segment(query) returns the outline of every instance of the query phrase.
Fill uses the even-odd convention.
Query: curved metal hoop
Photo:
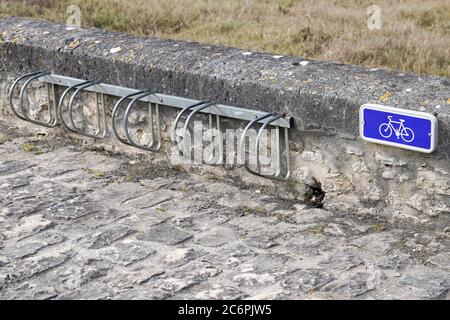
[[[275,146],[275,154],[277,154],[277,169],[275,173],[271,175],[263,174],[261,173],[260,162],[260,157],[259,153],[261,137],[268,125],[283,117],[285,115],[266,114],[250,122],[245,128],[241,138],[238,151],[245,168],[248,172],[261,177],[279,180],[287,180],[290,176],[291,172],[290,165],[289,142],[288,128],[285,128],[284,133],[285,144],[286,162],[286,173],[282,178],[281,174],[281,161],[280,138],[280,127],[276,126],[275,139],[277,140]],[[245,158],[244,148],[247,132],[252,125],[257,122],[268,118],[273,117],[268,120],[264,122],[258,132],[255,143],[256,171],[250,168]]]
[[[70,131],[74,133],[78,133],[76,130],[71,128],[64,120],[63,116],[62,107],[64,103],[65,98],[69,92],[73,90],[82,85],[91,83],[93,81],[88,80],[81,83],[73,85],[67,88],[62,94],[59,101],[57,109],[58,116],[63,127],[68,131]]]
[[[256,118],[248,123],[246,127],[245,127],[241,136],[241,137],[238,148],[238,158],[240,163],[246,163],[245,150],[244,151],[245,142],[245,138],[246,140],[248,130],[256,123],[265,119],[271,116],[273,116],[273,114],[269,113],[266,114]]]
[[[178,114],[173,124],[172,128],[171,141],[173,145],[176,145],[177,141],[176,140],[176,131],[178,127],[178,124],[183,114],[192,109],[198,106],[206,104],[209,106],[213,105],[213,103],[206,101],[202,101],[188,106],[182,109]]]
[[[178,124],[183,114],[196,107],[204,105],[209,106],[213,105],[213,103],[211,102],[206,101],[202,101],[188,106],[184,108],[178,113],[176,118],[172,126],[171,140],[172,144],[176,147],[179,154],[184,154],[183,150],[179,148],[176,138],[176,131],[178,128]],[[183,140],[184,138],[184,133],[183,135]]]
[[[138,100],[145,97],[156,93],[152,91],[147,91],[140,95],[135,97],[128,105],[124,115],[123,122],[124,131],[127,140],[127,144],[143,150],[150,151],[158,151],[161,147],[161,136],[160,119],[159,108],[158,104],[155,104],[155,111],[157,130],[157,135],[158,141],[156,147],[155,144],[154,128],[153,119],[153,109],[152,107],[153,103],[149,103],[149,121],[151,128],[151,141],[148,146],[145,146],[134,142],[129,133],[128,128],[128,120],[130,112],[132,108]]]
[[[189,125],[191,120],[195,115],[201,111],[214,105],[213,103],[207,103],[207,104],[195,107],[191,113],[189,115],[186,120],[183,128],[183,132],[182,137],[183,135],[184,150],[187,151],[189,147],[191,151],[193,135],[191,137],[191,144],[188,144],[188,140],[186,135],[187,133],[187,129]]]
[[[86,88],[100,83],[100,81],[88,81],[90,82],[83,83],[78,85],[75,91],[72,95],[69,101],[69,106],[68,106],[70,122],[72,126],[71,131],[84,136],[90,137],[96,139],[101,139],[105,138],[107,134],[106,113],[103,94],[96,92],[96,100],[97,122],[98,128],[96,133],[92,134],[86,132],[76,126],[73,115],[74,108],[73,104],[76,96],[78,95],[80,91]],[[100,105],[102,108],[103,120],[103,124],[101,119],[100,112]],[[103,131],[101,131],[103,127]]]
[[[32,119],[28,116],[27,111],[23,103],[24,101],[24,95],[27,89],[31,82],[51,73],[47,71],[38,71],[40,72],[35,72],[24,75],[16,79],[13,83],[9,91],[8,96],[9,103],[11,111],[18,117],[23,120],[34,124],[43,126],[51,128],[56,126],[57,124],[56,106],[55,89],[54,84],[47,83],[47,95],[49,115],[49,120],[46,122],[44,122]],[[24,79],[27,79],[23,85],[20,90],[19,99],[19,106],[22,114],[18,113],[14,107],[13,100],[13,93],[15,89],[19,82]]]
[[[129,145],[128,141],[120,136],[117,131],[116,124],[116,119],[117,113],[121,105],[125,100],[130,99],[135,96],[140,95],[144,93],[150,92],[150,90],[144,90],[134,93],[132,93],[128,95],[121,97],[116,103],[113,108],[112,115],[111,114],[112,122],[112,131],[114,135],[118,140],[124,144],[125,144]]]

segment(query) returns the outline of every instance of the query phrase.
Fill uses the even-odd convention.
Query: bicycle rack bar
[[[246,121],[250,121],[266,113],[260,111],[240,108],[221,104],[216,104],[205,111],[200,111],[201,113],[205,113],[217,115],[224,117],[232,118]],[[201,102],[201,101],[193,99],[169,95],[158,93],[154,93],[156,94],[145,97],[139,100],[146,102],[151,102],[171,107],[182,109],[188,106]],[[118,86],[101,83],[95,86],[86,88],[85,91],[90,91],[97,92],[112,96],[121,97],[134,93],[137,93],[141,90],[127,88]],[[43,77],[42,80],[46,82],[68,87],[81,84],[85,81],[83,80],[59,75],[51,74]],[[292,126],[292,117],[288,116],[279,119],[270,125],[291,128]]]
[[[208,106],[212,106],[213,104],[212,102],[202,101],[201,102],[197,102],[193,104],[189,105],[185,107],[178,113],[176,118],[172,126],[171,140],[172,144],[176,147],[179,154],[184,154],[183,150],[180,150],[177,143],[176,138],[176,131],[178,127],[178,124],[183,114],[196,107],[203,105]]]
[[[216,155],[215,150],[216,150],[213,146],[212,150],[211,155],[207,160],[205,160],[207,164],[212,165],[218,165],[223,164],[223,135],[221,129],[221,122],[220,117],[219,115],[215,115],[216,119],[216,131],[218,135],[219,136],[215,137],[214,132],[213,119],[213,115],[209,113],[208,121],[209,119],[209,129],[211,133],[211,144],[216,143],[217,141],[218,147],[217,154],[219,155],[218,159],[216,163],[212,163]]]
[[[8,98],[11,111],[18,117],[22,120],[35,124],[51,128],[57,126],[56,105],[56,101],[54,84],[47,83],[47,98],[48,104],[49,118],[47,122],[43,122],[36,120],[32,119],[28,116],[27,111],[23,103],[24,97],[26,90],[31,83],[33,81],[48,75],[51,73],[45,71],[40,71],[38,72],[30,73],[22,76],[16,79],[13,83],[8,94]],[[19,106],[22,114],[18,113],[13,104],[13,94],[16,87],[20,81],[24,80],[25,78],[26,80],[20,90],[19,99]]]
[[[192,112],[189,115],[186,120],[183,128],[183,132],[182,137],[183,135],[183,142],[185,146],[184,149],[186,152],[189,146],[189,148],[190,158],[192,155],[192,145],[193,147],[192,141],[194,137],[194,134],[191,135],[191,141],[190,145],[187,141],[188,141],[187,136],[187,130],[191,120],[197,113],[212,106],[214,104],[212,103],[206,103],[208,104],[198,106],[194,108],[192,108]]]
[[[188,106],[183,108],[177,115],[177,116],[173,124],[172,129],[171,140],[172,144],[176,145],[176,131],[178,127],[178,124],[183,114],[192,109],[198,106],[203,105],[205,104],[209,106],[213,105],[214,104],[206,101],[201,101]]]
[[[64,120],[63,116],[62,107],[64,103],[65,98],[69,92],[75,89],[80,86],[87,84],[89,84],[93,81],[82,81],[76,84],[70,85],[62,94],[59,101],[57,109],[58,115],[62,125],[65,129],[74,133],[78,133],[77,132],[76,130],[71,128]]]
[[[270,114],[266,114],[250,122],[245,128],[240,140],[238,151],[241,161],[248,172],[261,177],[279,180],[287,180],[290,176],[291,172],[289,148],[289,141],[288,128],[284,128],[285,149],[286,157],[286,173],[282,178],[281,174],[281,161],[280,138],[280,127],[276,125],[275,140],[275,154],[277,154],[276,172],[272,175],[262,174],[260,166],[260,142],[262,135],[269,124],[273,123],[284,116],[282,115]],[[249,129],[258,121],[265,121],[258,132],[255,143],[256,171],[250,168],[245,156],[245,140]],[[274,152],[272,150],[272,158]]]
[[[107,134],[106,113],[103,94],[96,92],[96,100],[97,122],[98,130],[93,134],[84,131],[76,126],[73,115],[74,107],[74,102],[75,98],[81,90],[84,90],[89,87],[94,86],[100,83],[99,81],[91,81],[89,82],[78,86],[75,91],[72,95],[69,101],[69,107],[68,105],[69,112],[69,116],[70,122],[72,126],[73,132],[89,137],[96,139],[101,139],[105,138]],[[100,112],[100,106],[102,107],[103,120],[103,124],[102,126]],[[101,130],[103,125],[103,131]]]
[[[149,103],[149,123],[151,127],[151,142],[148,147],[137,143],[133,141],[129,133],[128,128],[128,120],[130,112],[132,108],[138,100],[147,96],[154,94],[155,93],[151,91],[147,91],[142,94],[135,96],[132,101],[128,105],[124,115],[123,122],[123,126],[124,130],[127,140],[127,144],[143,150],[152,151],[158,151],[161,147],[161,134],[160,119],[159,108],[158,104],[155,104],[155,108],[156,124],[157,129],[158,137],[157,136],[158,142],[155,147],[154,125],[153,120],[153,113],[152,102]]]
[[[54,97],[54,84],[67,87],[60,98],[58,106],[55,111],[58,116],[52,117],[52,112],[49,106],[50,118],[48,126],[54,126],[59,117],[63,126],[69,131],[97,139],[103,139],[107,133],[105,105],[103,99],[105,95],[120,97],[112,110],[112,132],[119,141],[125,144],[149,151],[156,151],[160,149],[162,141],[159,104],[181,109],[172,125],[171,142],[178,147],[176,133],[181,117],[189,112],[183,127],[182,135],[184,146],[187,146],[187,132],[191,122],[198,113],[208,114],[211,133],[211,144],[214,148],[207,162],[215,162],[214,158],[219,154],[219,158],[215,164],[223,164],[223,135],[221,131],[221,117],[230,118],[249,122],[245,128],[238,145],[238,159],[240,158],[246,170],[253,174],[263,177],[281,180],[287,180],[291,173],[289,149],[289,137],[288,130],[292,127],[293,121],[292,117],[209,102],[158,93],[148,90],[140,90],[100,83],[96,81],[89,81],[42,72],[36,72],[21,77],[15,80],[9,94],[10,105],[13,112],[20,118],[27,121],[35,121],[29,119],[22,104],[24,90],[31,81],[39,78],[48,84],[48,95]],[[96,93],[96,101],[98,130],[93,134],[88,133],[76,127],[73,114],[75,97],[83,90]],[[138,101],[149,103],[149,121],[151,128],[151,140],[149,145],[142,145],[132,140],[129,131],[129,118],[131,110]],[[270,175],[261,173],[260,150],[260,141],[265,130],[269,125],[275,128],[275,136],[271,139],[273,147],[270,153],[272,158],[277,157],[275,173]],[[261,127],[258,132],[255,145],[256,169],[251,169],[245,155],[247,132],[255,123],[260,123]],[[28,79],[21,91],[21,114],[14,109],[12,102],[12,93],[17,84],[24,79]],[[118,110],[127,99],[131,100],[125,110],[122,124],[125,137],[119,137],[116,125]],[[70,126],[64,121],[62,109],[65,97],[74,90],[68,106]],[[280,130],[283,127],[285,143],[283,150],[286,154],[286,163],[283,167],[281,161],[282,156]],[[213,116],[216,116],[216,129],[221,133],[213,134],[214,124]],[[103,126],[100,115],[100,106],[103,112]],[[192,155],[192,147],[188,152]],[[157,119],[154,124],[154,115]],[[157,132],[155,136],[155,124]]]
[[[118,140],[124,144],[125,144],[129,145],[128,141],[120,136],[117,131],[116,126],[116,119],[117,113],[121,105],[125,100],[130,99],[136,95],[140,95],[147,92],[150,92],[150,90],[146,90],[142,91],[138,91],[134,93],[129,94],[120,98],[116,103],[113,108],[112,115],[111,114],[112,122],[112,131],[114,135]]]
[[[245,151],[244,146],[245,148],[245,141],[247,134],[248,130],[256,123],[264,120],[272,115],[271,113],[267,113],[256,118],[249,122],[245,128],[244,128],[239,144],[238,150],[239,162],[244,163],[246,163]]]

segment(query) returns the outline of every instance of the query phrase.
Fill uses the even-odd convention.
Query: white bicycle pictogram
[[[389,122],[387,123],[382,123],[379,127],[379,132],[382,137],[387,138],[391,137],[392,133],[394,132],[397,138],[398,139],[402,139],[403,141],[408,143],[414,140],[414,133],[412,129],[408,127],[405,127],[404,124],[405,120],[403,119],[399,119],[399,121],[394,121],[392,120],[392,116],[388,116]],[[396,127],[393,125],[398,125],[398,128],[394,128]]]

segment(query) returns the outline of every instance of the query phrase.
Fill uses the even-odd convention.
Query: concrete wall
[[[316,202],[322,191],[325,195],[323,206],[344,214],[381,215],[416,223],[438,223],[450,215],[450,79],[397,73],[388,71],[294,57],[283,57],[266,53],[248,52],[244,50],[189,42],[136,37],[125,34],[93,29],[75,29],[47,22],[17,18],[0,19],[0,80],[3,85],[1,95],[0,118],[15,122],[6,107],[6,86],[17,75],[36,70],[50,70],[57,74],[86,79],[100,78],[102,82],[139,89],[153,88],[158,92],[265,111],[285,112],[295,118],[295,128],[291,130],[293,175],[289,183],[282,184],[261,180],[265,184],[276,187],[289,197]],[[439,145],[433,154],[424,154],[363,142],[358,135],[358,109],[361,104],[370,102],[433,113],[439,120]],[[165,129],[169,129],[173,117],[167,113]],[[39,102],[43,94],[36,94],[32,100]],[[241,170],[237,170],[239,177],[254,179],[241,174]],[[106,139],[105,144],[114,144],[113,139]],[[32,126],[27,123],[14,122],[20,125]]]

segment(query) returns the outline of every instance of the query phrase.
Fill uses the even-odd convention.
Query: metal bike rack
[[[106,111],[104,101],[104,97],[103,93],[96,92],[96,102],[97,120],[97,124],[98,128],[94,134],[89,133],[81,129],[76,126],[73,114],[74,110],[74,105],[75,97],[83,90],[99,85],[100,81],[92,81],[90,80],[71,85],[64,91],[60,98],[58,106],[58,113],[61,123],[66,130],[85,136],[96,139],[101,139],[105,138],[107,134]],[[74,91],[70,98],[68,108],[69,117],[70,123],[70,127],[65,121],[63,115],[63,108],[65,99],[67,95],[71,90],[75,90]],[[99,116],[102,112],[103,117]],[[103,110],[100,113],[100,107]],[[102,121],[102,117],[103,119],[103,124]]]
[[[190,110],[191,112],[187,117],[184,124],[182,132],[183,142],[185,151],[189,151],[189,158],[193,157],[192,156],[192,149],[193,133],[190,137],[190,142],[188,139],[188,129],[191,125],[192,119],[195,119],[195,115],[204,110],[215,106],[213,102],[202,101],[202,102],[194,104],[184,108],[177,116],[174,122],[172,129],[172,145],[178,146],[176,139],[176,131],[178,127],[178,123],[182,115]],[[210,113],[208,116],[209,125],[209,129],[211,133],[211,143],[217,143],[219,151],[215,152],[216,148],[213,148],[211,155],[206,161],[209,165],[218,165],[223,164],[223,137],[221,131],[221,119],[219,114],[214,115]],[[213,116],[215,116],[216,120],[216,131],[219,133],[217,139],[213,134],[214,125]],[[218,159],[214,164],[213,160],[218,154]]]
[[[217,146],[206,161],[213,165],[223,164],[223,135],[221,124],[221,118],[230,118],[248,122],[239,140],[237,155],[248,172],[263,177],[272,179],[285,180],[289,178],[291,171],[289,149],[289,130],[292,126],[292,117],[236,107],[210,102],[157,93],[152,90],[138,90],[102,83],[98,81],[84,80],[52,74],[48,72],[35,72],[20,77],[14,81],[9,93],[9,98],[11,109],[16,116],[23,120],[53,128],[58,124],[57,118],[59,117],[61,125],[67,130],[82,135],[97,139],[103,139],[107,134],[106,111],[104,99],[104,95],[119,97],[112,110],[112,121],[111,126],[113,135],[122,143],[147,151],[159,151],[162,145],[160,110],[160,105],[182,109],[177,115],[172,127],[171,138],[172,144],[176,145],[178,152],[182,152],[178,146],[176,133],[181,117],[186,116],[182,131],[183,145],[189,147],[189,157],[192,157],[192,149],[188,143],[188,132],[196,115],[200,113],[208,115],[209,128],[211,132],[211,145]],[[29,118],[23,105],[23,96],[26,88],[32,81],[39,79],[47,84],[48,90],[50,119],[46,124]],[[76,96],[82,91],[92,92],[96,94],[97,128],[96,132],[92,134],[76,126],[74,118],[74,103]],[[129,118],[131,111],[136,105],[138,101],[148,103],[149,113],[148,121],[151,133],[151,140],[148,145],[142,145],[133,140],[129,131]],[[274,174],[262,174],[260,162],[260,143],[265,129],[270,126],[275,128],[274,146],[271,150],[271,158],[276,157],[277,167]],[[254,149],[256,157],[256,168],[251,168],[246,158],[246,142],[249,129],[258,124],[261,126],[257,134]],[[23,113],[18,113],[12,102],[12,94],[19,81],[27,79],[20,92],[20,107]],[[118,112],[127,100],[128,101],[121,124],[124,136],[120,135],[117,129]],[[66,96],[73,91],[67,109],[70,124],[65,121],[63,117]],[[67,87],[60,97],[58,105],[56,105],[55,92],[55,85]],[[283,129],[284,143],[283,148],[279,132]],[[286,163],[282,165],[282,153],[285,153]],[[218,134],[213,134],[214,129]]]
[[[284,117],[284,115],[267,113],[249,122],[242,133],[238,149],[238,155],[246,170],[251,173],[258,176],[278,180],[287,180],[291,174],[291,169],[289,149],[289,133],[288,135],[289,128],[285,127],[284,132],[285,148],[284,152],[286,156],[285,172],[283,176],[282,174],[281,160],[282,154],[280,147],[280,126],[275,126],[275,152],[272,149],[272,156],[274,152],[277,156],[277,165],[276,172],[271,175],[261,173],[260,156],[260,141],[265,129],[271,124]],[[263,122],[263,123],[257,134],[254,151],[255,151],[256,166],[255,170],[249,167],[245,153],[245,143],[248,131],[256,122]]]
[[[145,90],[133,93],[132,93],[120,98],[115,105],[112,112],[112,131],[115,137],[121,142],[127,145],[133,146],[140,149],[148,151],[156,151],[160,150],[162,144],[161,129],[161,123],[159,109],[159,104],[151,102],[149,102],[149,123],[151,134],[151,140],[148,146],[142,145],[137,143],[132,139],[128,128],[130,111],[140,99],[155,94],[152,90]],[[118,133],[116,126],[116,118],[121,105],[126,99],[131,99],[124,113],[122,124],[125,135],[123,139]],[[155,111],[156,127],[157,136],[155,140],[155,125],[153,119],[153,108]]]
[[[14,81],[9,91],[8,95],[8,99],[11,111],[18,117],[23,120],[31,123],[51,128],[57,125],[56,103],[55,92],[55,85],[51,83],[47,83],[47,95],[49,116],[49,120],[46,122],[35,120],[30,118],[24,105],[24,95],[28,87],[31,83],[33,81],[48,75],[50,74],[50,72],[44,71],[40,71],[21,76]],[[19,105],[21,113],[16,110],[13,103],[13,97],[14,91],[21,80],[26,80],[20,90],[19,99]]]

